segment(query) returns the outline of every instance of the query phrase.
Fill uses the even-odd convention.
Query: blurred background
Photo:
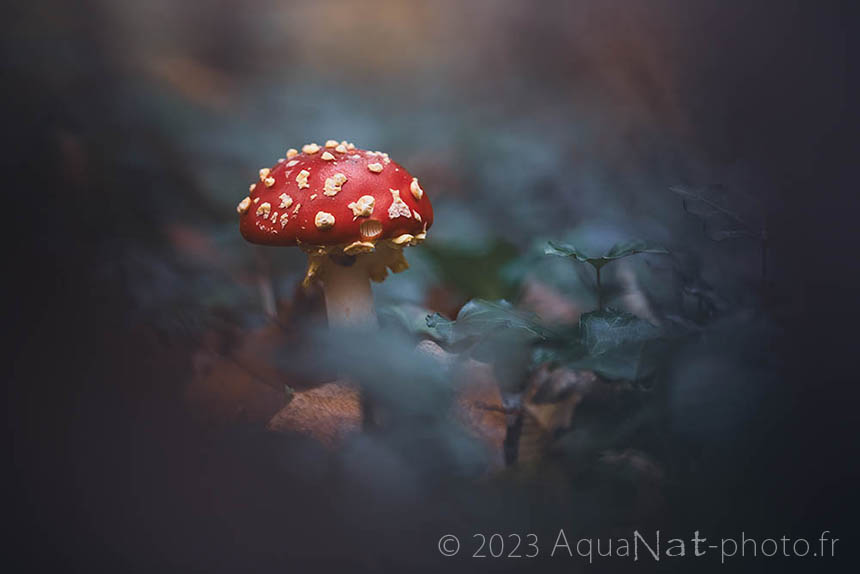
[[[83,0],[73,3],[40,0],[6,7],[3,23],[4,168],[11,225],[5,259],[10,293],[6,312],[12,515],[7,540],[28,570],[107,571],[428,571],[475,567],[474,560],[440,558],[435,543],[443,533],[538,532],[547,543],[561,527],[578,536],[619,536],[654,526],[681,533],[817,536],[823,529],[849,540],[848,506],[855,502],[855,283],[856,145],[848,140],[853,62],[848,56],[850,3],[671,1],[394,1]],[[412,268],[373,287],[382,331],[370,342],[328,333],[320,291],[300,289],[307,259],[299,249],[255,248],[239,236],[235,208],[260,168],[272,166],[289,148],[333,138],[387,153],[419,178],[437,213],[426,243],[405,252]],[[356,397],[348,393],[322,399],[313,390],[345,374],[388,410],[388,423],[367,432],[355,431]],[[590,263],[545,254],[548,241],[562,242],[595,257],[634,239],[670,252],[624,256],[603,268],[600,298]],[[315,420],[272,424],[301,398]],[[576,570],[582,563],[536,561],[528,567]],[[774,561],[783,569],[809,566],[802,559]],[[611,561],[595,567],[616,571],[630,564]],[[524,568],[515,560],[492,567]]]

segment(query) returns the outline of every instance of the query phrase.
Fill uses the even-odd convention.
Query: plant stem
[[[596,285],[598,305],[598,310],[603,310],[603,298],[601,282],[601,267],[595,267],[596,273]]]

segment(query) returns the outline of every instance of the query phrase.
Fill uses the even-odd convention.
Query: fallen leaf
[[[471,434],[486,445],[492,457],[492,466],[499,468],[504,467],[504,445],[507,432],[507,422],[499,385],[494,375],[492,366],[469,358],[456,367],[455,381],[456,391],[454,404],[455,416]]]
[[[356,387],[344,381],[335,381],[310,389],[295,392],[289,403],[285,406],[268,422],[267,429],[276,432],[295,432],[309,437],[329,448],[335,448],[348,436],[360,430],[362,425],[362,418],[359,393]]]
[[[234,361],[213,354],[205,350],[198,350],[193,357],[193,375],[191,381],[185,390],[185,397],[195,418],[212,423],[257,422],[267,421],[285,402],[285,393],[267,385]]]
[[[504,445],[507,434],[507,419],[499,385],[494,374],[492,365],[472,359],[460,360],[457,355],[446,351],[433,341],[425,340],[416,345],[416,350],[431,357],[450,370],[455,389],[454,416],[470,434],[485,444],[490,452],[493,467],[500,468],[504,466]]]
[[[532,462],[544,457],[558,432],[570,427],[575,409],[593,387],[598,377],[591,371],[562,368],[550,369],[543,365],[532,377],[523,398],[523,408],[518,446],[517,461],[522,462]]]

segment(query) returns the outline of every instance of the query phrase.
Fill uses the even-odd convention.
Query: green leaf
[[[564,243],[549,241],[545,249],[544,253],[548,255],[567,257],[572,257],[581,262],[587,262],[592,258],[579,250],[574,246]]]
[[[593,370],[605,379],[637,381],[653,375],[680,332],[670,332],[632,314],[610,308],[583,314],[577,326],[560,329],[549,329],[541,325],[535,315],[518,310],[505,301],[494,302],[476,299],[463,306],[456,320],[450,320],[438,314],[426,315],[426,332],[435,339],[448,345],[458,347],[475,358],[493,363],[500,367],[496,372],[518,375],[529,361],[532,365],[548,362],[565,364],[573,368]]]
[[[504,300],[495,302],[479,299],[473,299],[461,308],[455,321],[448,321],[438,315],[428,317],[427,321],[428,327],[443,332],[451,328],[452,342],[456,342],[471,338],[489,337],[503,334],[507,337],[514,333],[524,340],[534,340],[548,338],[549,330],[541,326],[536,315],[515,309],[510,303]]]
[[[580,318],[580,334],[582,342],[588,354],[595,357],[611,353],[622,347],[632,344],[637,344],[660,337],[660,329],[645,320],[626,312],[609,308],[604,310],[586,313]]]
[[[426,327],[433,332],[437,340],[445,342],[450,349],[493,365],[501,387],[511,391],[518,390],[526,378],[534,343],[549,340],[557,336],[539,323],[536,315],[518,310],[506,301],[489,301],[474,298],[463,307],[454,322],[436,314],[426,316]]]
[[[450,337],[450,333],[441,328],[432,327],[429,321],[430,311],[418,305],[407,303],[399,303],[385,306],[379,309],[379,315],[381,322],[396,326],[419,338],[431,338],[441,342],[447,342]],[[437,313],[432,315],[438,316],[443,322],[448,320]]]
[[[564,243],[549,241],[545,249],[544,253],[548,255],[571,257],[581,262],[585,262],[598,269],[610,262],[617,259],[640,253],[669,254],[668,250],[660,246],[652,244],[642,240],[632,240],[614,244],[609,250],[602,254],[588,254],[574,246]]]
[[[634,381],[644,379],[655,372],[670,343],[670,338],[664,330],[630,313],[610,308],[583,314],[577,328],[539,348],[533,358],[540,361],[551,361],[564,363],[573,368],[593,370],[606,379]]]
[[[387,324],[394,325],[419,338],[430,338],[448,345],[456,345],[462,343],[474,343],[481,339],[494,339],[511,338],[522,342],[546,338],[548,331],[538,323],[538,318],[534,314],[517,310],[506,301],[502,300],[497,302],[474,299],[463,305],[455,320],[451,320],[438,313],[431,313],[426,309],[414,304],[405,303],[385,306],[379,310],[380,319]]]
[[[455,322],[446,318],[438,313],[433,313],[425,316],[425,323],[428,332],[432,338],[449,345],[453,344],[455,341],[454,328]]]
[[[615,244],[602,257],[602,259],[609,260],[617,259],[631,255],[642,253],[659,254],[667,254],[670,252],[661,246],[655,245],[642,240],[632,240]]]
[[[527,341],[547,338],[549,331],[540,325],[536,315],[518,310],[505,300],[494,302],[474,298],[463,306],[455,320],[450,320],[438,313],[432,313],[417,305],[405,303],[385,306],[378,311],[383,322],[397,326],[418,337],[431,338],[448,345],[453,345],[465,342],[473,342],[483,338],[506,338],[513,337],[520,341]]]

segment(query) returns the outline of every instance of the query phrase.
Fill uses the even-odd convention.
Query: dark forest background
[[[835,559],[813,565],[810,559],[733,562],[732,569],[844,571],[857,537],[857,229],[856,60],[850,56],[855,8],[849,2],[488,2],[99,1],[41,1],[4,6],[2,39],[6,245],[3,251],[9,446],[6,558],[19,571],[115,572],[418,571],[463,568],[580,570],[581,561],[486,562],[440,558],[435,543],[443,533],[539,532],[545,544],[562,526],[572,535],[598,537],[659,527],[668,532],[815,538],[826,529],[842,540]],[[375,392],[408,414],[389,432],[356,436],[332,451],[305,437],[264,430],[284,399],[280,387],[311,386],[342,365],[307,344],[330,344],[320,325],[324,312],[319,294],[298,289],[305,263],[299,250],[255,250],[239,237],[234,208],[259,168],[273,164],[288,148],[330,137],[385,151],[420,178],[437,211],[427,244],[407,250],[412,269],[375,287],[377,309],[386,321],[378,341],[355,343],[352,356],[373,356],[386,376]],[[597,369],[601,391],[586,397],[540,457],[527,461],[509,428],[505,464],[493,469],[479,443],[443,416],[442,383],[407,361],[415,342],[430,337],[453,352],[492,364],[508,403],[518,405],[542,368]],[[647,377],[627,373],[627,354],[610,364],[569,359],[578,318],[597,304],[589,266],[543,254],[547,240],[566,242],[595,253],[629,239],[645,239],[671,252],[624,258],[607,276],[609,305],[673,328],[671,352],[658,356]],[[538,325],[526,338],[478,348],[456,339],[466,302],[503,300],[513,304],[477,327],[480,337],[524,317]],[[702,209],[679,192],[705,194],[747,223]],[[260,284],[272,286],[282,322],[273,327],[261,301]],[[239,351],[263,369],[248,374],[226,359]],[[676,564],[682,571],[719,569],[709,560]],[[540,327],[564,333],[550,345],[532,336]],[[598,571],[630,568],[627,562],[605,562]],[[392,360],[384,344],[403,352]]]

